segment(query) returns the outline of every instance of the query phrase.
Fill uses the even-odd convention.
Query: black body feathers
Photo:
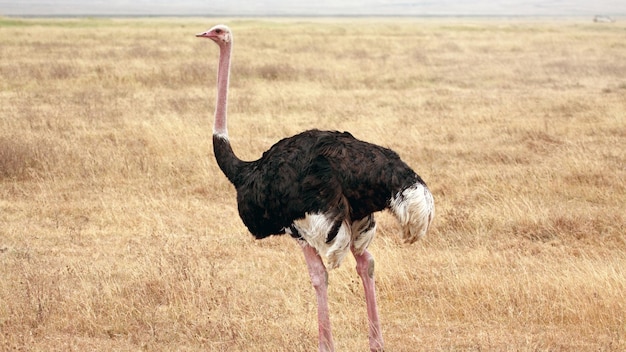
[[[285,233],[285,229],[290,227],[294,220],[302,218],[308,213],[334,214],[336,221],[350,220],[355,221],[388,207],[391,198],[411,185],[424,182],[394,151],[355,138],[348,132],[309,130],[282,140],[273,145],[259,160],[249,162],[241,161],[235,157],[228,139],[213,135],[215,157],[220,167],[236,189],[239,213],[244,223],[256,238]]]

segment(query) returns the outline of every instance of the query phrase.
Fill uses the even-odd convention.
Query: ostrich
[[[220,168],[236,189],[239,215],[250,232],[258,239],[274,235],[287,234],[296,239],[303,251],[312,284],[316,292],[320,351],[334,351],[327,297],[328,273],[322,257],[326,257],[326,264],[330,269],[337,268],[350,250],[356,261],[356,269],[363,282],[369,325],[369,345],[371,351],[383,351],[383,341],[375,295],[374,270],[374,259],[367,249],[375,234],[376,225],[373,213],[387,208],[397,217],[403,229],[403,238],[410,244],[426,234],[434,215],[434,203],[432,195],[423,180],[392,150],[356,139],[348,132],[309,130],[277,142],[256,161],[242,161],[234,153],[229,141],[227,129],[227,102],[233,34],[226,25],[218,25],[195,36],[212,39],[219,47],[219,60],[217,78],[217,99],[213,132],[213,144],[215,157]]]

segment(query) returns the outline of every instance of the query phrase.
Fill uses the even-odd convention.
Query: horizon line
[[[603,13],[587,14],[485,14],[390,14],[312,14],[224,14],[94,14],[90,13],[80,14],[4,14],[0,13],[0,18],[4,17],[17,18],[152,18],[165,18],[169,17],[178,18],[208,17],[212,18],[221,17],[248,18],[387,18],[443,18],[447,17],[460,18],[527,18],[540,17],[579,18],[599,16],[619,17],[626,16],[626,14],[607,14]]]

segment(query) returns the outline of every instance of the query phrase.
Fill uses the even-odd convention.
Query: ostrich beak
[[[208,32],[201,32],[203,33],[198,33],[194,36],[199,37],[208,37]]]

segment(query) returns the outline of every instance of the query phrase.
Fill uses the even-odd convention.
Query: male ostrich
[[[256,161],[243,161],[236,157],[230,144],[227,131],[227,96],[233,35],[228,26],[218,25],[196,36],[210,39],[219,45],[220,51],[217,79],[217,99],[213,135],[214,152],[218,165],[229,180],[236,187],[239,215],[249,230],[257,239],[280,234],[288,234],[297,240],[303,250],[311,281],[318,297],[319,351],[334,351],[327,299],[327,271],[321,256],[325,257],[330,269],[338,267],[348,252],[352,252],[356,260],[356,269],[363,282],[369,323],[369,345],[371,351],[383,351],[383,341],[375,297],[374,270],[374,259],[367,249],[375,234],[375,222],[373,213],[389,208],[402,225],[404,239],[410,243],[425,235],[434,215],[433,197],[423,180],[391,150],[356,139],[348,132],[309,130],[277,142]]]

